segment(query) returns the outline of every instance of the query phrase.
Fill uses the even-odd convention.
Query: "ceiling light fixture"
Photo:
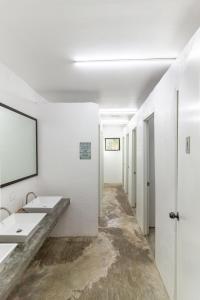
[[[100,109],[99,111],[100,115],[134,115],[137,111],[137,109]]]
[[[109,63],[123,63],[140,62],[149,62],[147,63],[155,62],[159,62],[172,63],[176,58],[174,57],[170,58],[160,57],[162,58],[156,57],[154,58],[132,58],[106,59],[96,59],[78,58],[73,60],[73,63],[78,64],[84,64]]]
[[[126,125],[130,122],[126,119],[122,119],[116,120],[111,119],[107,119],[105,120],[101,120],[101,124],[104,125]]]

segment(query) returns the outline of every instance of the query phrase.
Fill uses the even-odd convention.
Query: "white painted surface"
[[[50,195],[61,194],[65,197],[71,198],[71,203],[66,213],[62,216],[53,233],[54,236],[93,236],[97,234],[98,228],[98,210],[99,188],[99,128],[98,105],[90,103],[84,104],[48,104],[40,105],[39,120],[40,118],[39,145],[39,170],[40,174],[39,187],[39,195]],[[80,142],[91,142],[92,150],[92,160],[80,160],[79,155],[79,146]]]
[[[0,101],[5,104],[23,112],[37,118],[37,112],[39,103],[46,101],[40,96],[32,89],[21,79],[5,66],[2,64],[0,64]],[[14,212],[23,206],[25,202],[25,196],[29,191],[33,191],[37,192],[37,184],[38,176],[33,178],[29,179],[0,189],[0,206],[4,206],[8,208],[12,212]],[[7,213],[1,212],[0,215],[1,219],[7,217]]]
[[[155,125],[155,177],[156,185],[155,189],[156,201],[156,262],[171,299],[173,299],[174,294],[175,272],[175,226],[168,217],[168,213],[175,208],[176,192],[176,87],[177,71],[174,66],[164,77],[149,97],[136,115],[131,121],[128,128],[130,133],[133,128],[137,127],[137,204],[136,213],[138,221],[144,233],[145,232],[144,195],[145,184],[144,167],[144,120],[153,113],[156,115],[154,119]]]
[[[177,81],[179,73],[178,65],[176,63],[166,74],[148,98],[136,115],[131,121],[128,127],[130,134],[133,128],[137,127],[137,207],[136,212],[138,221],[144,233],[145,232],[144,199],[145,178],[144,173],[144,120],[153,113],[155,114],[154,120],[155,132],[155,178],[156,184],[155,188],[156,204],[156,262],[171,299],[174,297],[175,269],[175,224],[168,218],[168,213],[175,208],[176,194],[176,134],[176,95]]]
[[[149,180],[150,184],[149,189],[149,227],[155,227],[155,164],[154,145],[154,118],[152,117],[148,120],[149,132]]]
[[[182,218],[179,227],[179,258],[179,276],[181,272],[179,284],[179,296],[178,300],[186,300],[195,299],[199,293],[200,263],[198,258],[199,248],[198,237],[199,219],[199,184],[197,180],[200,177],[198,165],[199,157],[199,136],[198,132],[199,120],[199,91],[200,31],[198,31],[190,43],[185,49],[181,56],[165,75],[160,82],[149,96],[136,115],[131,121],[127,129],[124,133],[125,136],[137,125],[137,219],[143,231],[145,231],[144,206],[144,188],[145,184],[144,179],[144,120],[154,112],[155,140],[155,171],[156,221],[156,263],[160,272],[171,299],[175,299],[176,295],[176,242],[176,223],[169,218],[169,212],[176,211],[177,201],[177,91],[180,85],[180,117],[179,132],[180,132],[179,143],[179,208]],[[187,156],[185,153],[185,139],[187,135],[192,137],[191,155]]]
[[[46,215],[45,213],[14,213],[8,217],[3,220],[0,224],[0,243],[17,243],[24,242],[33,235],[36,229],[36,227],[42,220]]]
[[[103,126],[103,130],[104,142],[103,140],[104,146],[104,183],[122,183],[122,143],[123,127],[121,126]],[[120,151],[105,151],[105,138],[120,138]]]
[[[124,174],[125,169],[124,164],[125,166],[125,138],[123,135],[122,140],[122,182],[124,190],[125,190],[125,172]]]
[[[200,220],[199,211],[200,213],[200,186],[199,182],[200,174],[200,169],[199,165],[200,161],[199,151],[200,147],[200,30],[193,39],[185,52],[180,81],[179,90],[179,126],[178,153],[179,157],[178,164],[179,168],[178,175],[178,209],[180,216],[180,220],[177,224],[178,232],[178,300],[195,300],[199,298],[200,292],[200,240],[199,236]],[[186,137],[190,137],[190,153],[186,155]]]
[[[130,164],[129,157],[130,159],[129,155],[130,151],[129,146],[130,146],[129,139],[129,134],[127,134],[126,137],[126,161],[125,165],[126,171],[126,188],[125,190],[128,195],[128,199],[130,203],[130,194],[129,190],[130,184]]]
[[[126,146],[125,152],[126,150],[125,168],[126,175],[125,182],[125,191],[127,192],[128,196],[128,200],[131,206],[134,206],[133,199],[133,171],[133,140],[132,131],[131,130],[128,134],[127,133],[125,138],[126,144],[125,148]]]
[[[99,155],[99,216],[102,216],[102,204],[104,188],[104,142],[103,131],[103,127],[100,123],[99,130],[99,146],[100,150]]]
[[[176,57],[191,36],[199,26],[200,0],[167,1],[125,0],[112,1],[84,0],[69,1],[63,0],[56,1],[48,0],[25,0],[15,1],[7,0],[0,3],[0,18],[1,22],[0,33],[1,40],[0,55],[0,60],[4,62],[38,91],[42,92],[45,98],[56,101],[81,102],[95,101],[104,106],[126,107],[140,105],[161,77],[167,68],[168,64],[142,62],[126,66],[117,66],[83,67],[75,66],[69,62],[75,58],[107,58],[156,57]]]
[[[0,247],[0,265],[4,260],[5,262],[5,259],[9,257],[9,256],[17,246],[17,244],[13,243],[15,244],[2,244],[1,242]]]
[[[0,95],[3,103],[39,119],[39,176],[18,183],[4,188],[0,189],[0,205],[8,208],[11,212],[15,212],[25,204],[25,197],[28,192],[33,191],[39,194],[39,190],[46,194],[52,195],[61,194],[72,197],[73,201],[67,214],[67,221],[63,221],[55,234],[68,235],[95,235],[97,232],[98,215],[97,217],[98,198],[98,106],[94,104],[77,104],[73,105],[67,104],[52,106],[36,93],[22,80],[4,66],[0,65]],[[91,161],[79,161],[79,141],[92,141],[92,154],[93,156]],[[3,210],[0,214],[1,219],[8,216]],[[59,141],[59,144],[55,145],[55,140]],[[54,156],[54,151],[57,146],[57,151]],[[40,103],[46,103],[45,107]],[[49,115],[47,112],[49,107]],[[53,113],[57,110],[57,114]]]
[[[132,196],[133,198],[133,150],[132,152],[133,147],[133,143],[132,130],[129,131],[129,132],[124,135],[124,162],[123,166],[124,174],[124,181],[123,179],[124,185],[124,189],[128,196],[128,200],[131,206],[134,206]]]
[[[124,132],[123,137],[123,164],[122,166],[123,170],[122,174],[123,172],[123,186],[125,193],[126,191],[126,136],[125,131],[126,133],[126,128],[124,128],[123,131]]]
[[[132,159],[131,180],[132,184],[130,186],[132,187],[131,192],[131,203],[132,207],[136,207],[137,203],[137,130],[136,128],[132,130],[132,151],[130,151]]]
[[[34,199],[24,206],[23,207],[24,210],[28,212],[38,212],[51,213],[54,209],[56,205],[60,202],[63,197],[59,196],[38,196],[38,197]]]

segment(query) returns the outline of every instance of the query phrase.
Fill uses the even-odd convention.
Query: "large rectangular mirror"
[[[37,120],[32,117],[5,105],[0,102],[0,188],[2,188],[9,185],[32,177],[38,175],[38,167],[37,134]]]

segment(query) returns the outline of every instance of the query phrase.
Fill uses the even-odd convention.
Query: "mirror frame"
[[[37,176],[38,176],[38,123],[37,119],[20,111],[13,108],[9,106],[2,103],[0,103],[0,107],[2,107],[12,111],[25,117],[33,120],[34,122],[35,120],[35,129],[36,147],[36,154],[35,152],[36,158],[36,173],[32,174],[28,176],[24,177],[8,182],[1,184],[0,183],[0,188],[2,188],[12,184],[14,184],[21,181]]]

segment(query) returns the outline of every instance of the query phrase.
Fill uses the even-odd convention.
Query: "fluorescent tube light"
[[[173,58],[162,58],[156,57],[154,58],[128,58],[110,59],[100,59],[102,58],[97,59],[79,58],[75,58],[73,61],[73,63],[78,64],[84,64],[109,63],[124,63],[141,62],[145,62],[149,63],[154,62],[171,63],[177,58],[171,57]]]
[[[137,109],[100,109],[99,111],[100,115],[134,115],[137,111]]]
[[[116,120],[111,119],[107,119],[105,120],[101,120],[101,124],[104,125],[126,125],[130,122],[126,119],[122,119]]]

